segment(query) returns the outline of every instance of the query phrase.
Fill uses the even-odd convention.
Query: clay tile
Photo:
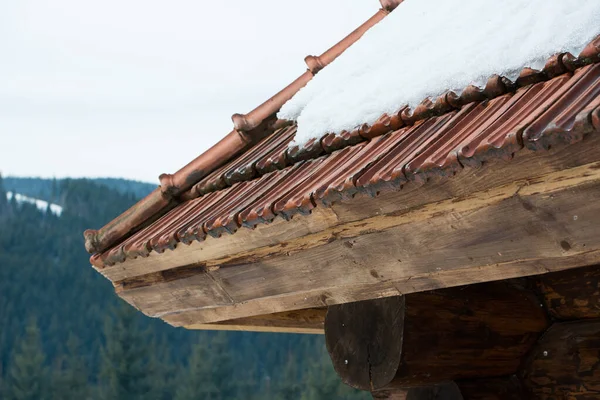
[[[90,253],[96,253],[99,251],[98,248],[98,231],[96,230],[89,229],[84,231],[83,236],[84,234],[86,252],[87,251]]]
[[[234,129],[241,132],[245,132],[250,130],[254,128],[253,124],[251,124],[246,115],[247,114],[234,113],[231,118],[233,122],[234,126]]]
[[[600,132],[600,106],[593,111],[591,115],[592,125],[596,131]]]
[[[161,192],[166,196],[171,198],[174,194],[178,192],[178,188],[175,186],[174,181],[174,176],[171,174],[169,174],[164,173],[159,176],[159,180],[161,188]]]
[[[448,91],[446,94],[446,98],[445,100],[448,105],[452,108],[457,109],[461,107],[463,105],[461,97],[457,95],[454,91]]]
[[[359,129],[354,130],[350,131],[345,130],[338,134],[334,134],[332,133],[328,134],[321,139],[321,144],[326,153],[331,153],[345,147],[354,145],[362,141],[363,137],[359,133]]]
[[[489,78],[483,91],[483,92],[488,99],[492,99],[508,92],[509,90],[506,83],[511,84],[507,79],[504,79],[498,75],[494,75]]]
[[[310,56],[306,56],[304,60],[308,68],[313,75],[317,74],[324,66],[319,56],[308,55]]]
[[[380,136],[386,133],[400,129],[405,124],[400,115],[406,107],[404,107],[399,111],[391,115],[385,113],[376,121],[371,125],[365,124],[358,129],[359,134],[363,137],[367,139],[371,139],[375,137]]]
[[[520,87],[526,86],[537,83],[547,80],[547,75],[542,71],[536,70],[528,67],[522,69],[515,83]]]
[[[580,54],[578,58],[582,62],[586,64],[590,63],[599,62],[600,60],[600,35],[593,40],[593,41],[588,44]]]
[[[549,58],[544,67],[543,70],[547,76],[550,79],[562,74],[568,72],[567,68],[565,66],[562,61],[562,59],[565,53],[561,53],[553,56]]]
[[[106,267],[106,266],[102,260],[100,254],[96,253],[97,254],[93,254],[90,258],[90,264],[91,264],[95,267],[101,269]]]
[[[310,159],[316,158],[325,152],[319,139],[312,138],[302,146],[295,145],[287,149],[287,158],[294,163]]]
[[[570,53],[564,53],[561,58],[561,62],[569,72],[573,72],[578,68],[579,68],[580,64],[578,60],[575,56]]]
[[[380,3],[383,9],[390,12],[394,10],[397,6],[403,2],[403,0],[380,0]]]
[[[474,85],[469,85],[464,89],[459,98],[460,103],[463,105],[468,104],[474,102],[478,102],[483,101],[487,98],[484,94],[482,89]]]

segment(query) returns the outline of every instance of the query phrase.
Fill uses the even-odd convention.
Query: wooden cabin
[[[286,101],[374,25],[391,13],[401,1],[384,1],[376,14],[324,54],[305,58],[309,69],[290,85],[248,114],[233,116],[234,128],[222,141],[172,175],[160,175],[160,187],[105,227],[84,232],[93,267],[112,282],[118,295],[145,314],[184,328],[324,334],[333,365],[344,383],[371,392],[376,399],[600,399],[600,270],[594,266],[600,264],[600,37],[589,44],[580,55],[556,54],[542,70],[524,69],[516,82],[492,75],[484,88],[467,87],[460,95],[449,93],[415,107],[384,115],[375,123],[289,147],[297,128],[295,121],[276,120],[275,114]]]

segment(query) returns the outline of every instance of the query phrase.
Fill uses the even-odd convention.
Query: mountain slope
[[[127,181],[119,182],[119,189],[94,180],[72,179],[51,182],[55,193],[59,193],[63,212],[59,215],[38,210],[35,204],[7,199],[5,185],[0,178],[0,327],[0,398],[12,398],[18,385],[31,385],[27,371],[36,366],[40,385],[45,385],[54,398],[81,398],[83,392],[91,394],[91,398],[173,398],[178,387],[178,398],[208,398],[203,393],[207,387],[230,396],[222,398],[277,398],[332,399],[358,395],[341,385],[330,365],[320,336],[237,332],[221,333],[193,331],[170,327],[161,321],[146,317],[117,298],[110,283],[88,265],[89,254],[84,251],[82,233],[85,228],[101,226],[135,202],[138,196],[126,192]],[[49,184],[46,180],[8,180],[21,192],[32,193]],[[26,359],[45,360],[41,366],[21,365]],[[40,347],[36,346],[35,332],[39,332]],[[195,364],[208,366],[194,370]]]

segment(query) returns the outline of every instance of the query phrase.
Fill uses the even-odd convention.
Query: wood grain
[[[522,185],[514,184],[477,194],[465,199],[437,203],[398,217],[393,215],[372,218],[361,225],[353,223],[336,232],[336,238],[321,242],[302,241],[303,251],[287,254],[276,254],[251,262],[231,265],[207,272],[231,299],[233,304],[217,308],[213,307],[199,308],[183,315],[177,306],[173,307],[174,319],[166,312],[159,315],[174,325],[189,325],[295,309],[308,308],[454,286],[540,274],[600,263],[600,203],[588,200],[600,197],[600,170],[597,163],[555,173]],[[151,287],[158,292],[169,289],[158,283]]]
[[[325,335],[327,348],[335,369],[343,382],[357,389],[373,391],[384,389],[433,385],[458,379],[470,379],[503,376],[516,373],[522,360],[548,326],[547,316],[532,292],[502,281],[482,284],[345,304],[329,307],[325,322]]]
[[[600,202],[589,200],[600,199],[600,162],[581,163],[600,159],[600,138],[596,138],[574,145],[539,153],[520,152],[512,162],[489,165],[476,170],[466,170],[452,179],[384,194],[375,199],[358,198],[326,208],[320,207],[309,217],[299,217],[289,222],[279,222],[201,243],[145,259],[101,270],[114,283],[118,294],[150,316],[159,317],[176,326],[189,326],[308,308],[315,308],[355,301],[393,296],[441,288],[534,275],[600,263]]]
[[[327,311],[324,307],[316,309],[306,309],[251,317],[225,321],[213,324],[193,324],[184,327],[188,329],[211,330],[248,331],[261,332],[288,333],[319,334],[324,334],[324,327],[325,315]]]
[[[222,261],[228,261],[255,256],[259,258],[275,251],[284,251],[290,241],[312,234],[324,231],[335,226],[380,215],[393,214],[399,215],[428,204],[439,202],[443,200],[468,197],[475,193],[517,182],[526,183],[528,180],[590,163],[600,160],[600,135],[592,135],[581,142],[566,146],[555,146],[550,151],[534,152],[525,149],[515,154],[514,159],[508,162],[500,160],[487,163],[481,168],[466,168],[454,177],[436,182],[429,182],[423,186],[412,183],[408,184],[400,190],[383,193],[375,199],[363,194],[351,200],[334,204],[331,208],[317,207],[310,216],[297,216],[291,221],[285,221],[279,218],[267,225],[260,225],[253,230],[243,228],[233,235],[226,235],[217,239],[209,237],[203,242],[195,242],[189,246],[179,245],[175,251],[167,251],[161,255],[153,251],[148,258],[129,259],[124,263],[109,267],[95,268],[111,281],[117,282],[137,276],[187,265],[203,264],[218,265]]]
[[[536,279],[537,285],[545,305],[552,317],[558,320],[566,320],[591,319],[600,318],[600,266],[592,266],[583,268],[541,276]],[[566,250],[570,245],[566,242],[562,243]]]
[[[532,353],[531,358],[524,368],[523,377],[523,382],[536,399],[597,400],[600,396],[600,320],[588,320],[586,321],[568,322],[554,324],[542,338]]]

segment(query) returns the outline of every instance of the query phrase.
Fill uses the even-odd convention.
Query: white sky
[[[4,175],[53,177],[112,176],[155,182],[161,172],[174,172],[213,144],[232,129],[230,114],[249,111],[289,83],[305,70],[303,59],[307,54],[319,54],[335,43],[377,11],[378,0],[254,0],[204,1],[182,0],[0,0],[0,170]]]

